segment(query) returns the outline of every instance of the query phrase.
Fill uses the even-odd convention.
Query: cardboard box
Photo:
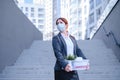
[[[70,65],[72,70],[88,70],[89,68],[89,60],[84,59],[86,60],[82,59],[83,60],[77,59],[79,60],[68,60],[68,62]]]

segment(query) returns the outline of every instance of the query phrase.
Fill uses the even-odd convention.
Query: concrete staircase
[[[82,45],[80,47],[85,54],[88,58],[89,60],[90,58],[90,70],[86,71],[77,71],[79,72],[79,76],[81,80],[120,80],[120,64],[117,59],[112,50],[107,48],[103,42],[99,40],[93,40],[89,41],[81,41],[77,42],[80,44],[78,45]]]
[[[0,75],[0,80],[54,80],[54,68],[55,60],[54,53],[53,53],[51,41],[35,41],[28,50],[24,50],[16,62],[13,66],[6,66],[6,67]],[[78,43],[80,47],[86,56],[90,61],[90,70],[84,71],[78,71],[80,80],[120,80],[120,64],[117,59],[114,55],[112,50],[107,48],[104,43],[100,40],[86,40],[82,41],[78,41]]]

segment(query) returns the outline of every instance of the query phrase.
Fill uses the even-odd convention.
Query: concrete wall
[[[103,30],[103,26],[105,28],[107,33],[110,31],[112,31],[114,34],[119,44],[120,44],[120,0],[118,0],[117,4],[116,5],[106,19],[99,30],[97,32],[93,38],[93,39],[97,39],[95,38],[99,39],[103,39],[103,40],[109,48],[112,48],[115,53],[115,54],[120,61],[120,47],[118,47],[115,43],[114,39],[113,39],[112,35],[109,35],[107,38],[105,31]]]
[[[22,13],[14,2],[14,0],[0,0],[0,71],[7,65],[12,65],[16,60],[20,54],[24,49],[29,48],[29,47],[34,40],[42,40],[42,36],[41,32],[38,31],[33,24],[29,21],[27,17]]]

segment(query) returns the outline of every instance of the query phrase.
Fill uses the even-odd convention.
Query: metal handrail
[[[105,28],[103,27],[104,32],[105,32],[107,37],[109,37],[111,35],[113,39],[114,40],[116,45],[120,48],[120,44],[117,40],[113,32],[111,31],[107,32]]]

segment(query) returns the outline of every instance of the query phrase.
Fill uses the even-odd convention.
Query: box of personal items
[[[78,57],[71,55],[70,54],[67,58],[67,60],[71,67],[71,70],[87,70],[91,67],[89,67],[90,63],[89,65],[89,60],[87,59],[83,59],[82,57]]]

